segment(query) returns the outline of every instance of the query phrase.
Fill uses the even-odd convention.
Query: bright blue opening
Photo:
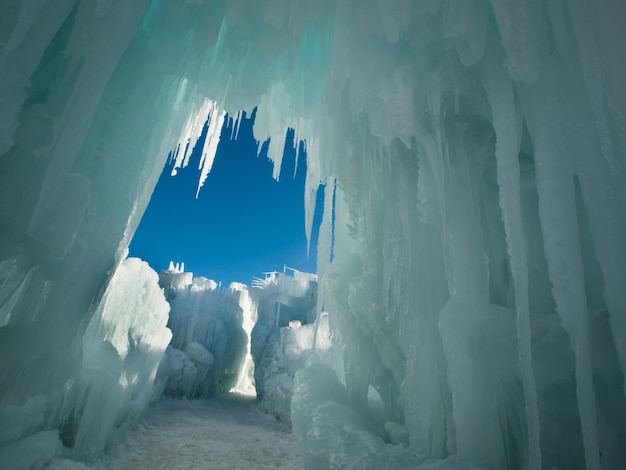
[[[323,191],[319,191],[310,255],[307,259],[304,223],[304,185],[306,170],[306,153],[301,142],[296,172],[296,152],[293,146],[294,131],[288,131],[279,183],[272,178],[273,163],[267,158],[267,141],[260,145],[254,138],[252,131],[255,112],[249,118],[243,113],[237,140],[230,140],[233,123],[226,119],[212,169],[197,199],[195,195],[200,173],[198,166],[207,130],[206,126],[191,155],[189,165],[178,170],[177,176],[170,176],[173,165],[173,160],[165,166],[145,213],[130,246],[130,255],[144,259],[157,271],[167,268],[170,260],[185,263],[185,270],[216,280],[225,286],[234,281],[250,284],[251,279],[267,271],[282,271],[285,266],[307,272],[316,272],[316,257],[317,235],[321,217]]]

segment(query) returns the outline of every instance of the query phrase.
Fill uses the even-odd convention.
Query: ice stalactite
[[[483,82],[491,109],[495,136],[495,153],[497,164],[497,177],[500,203],[504,225],[514,293],[517,319],[518,353],[523,385],[529,436],[528,468],[541,468],[541,453],[539,439],[540,429],[537,405],[536,387],[532,364],[529,294],[526,240],[524,238],[520,183],[520,167],[518,157],[521,136],[518,131],[513,85],[504,77],[504,70],[494,60],[486,63]],[[498,59],[504,60],[501,54]]]
[[[189,117],[180,135],[174,156],[174,162],[172,171],[172,175],[176,174],[179,168],[185,168],[189,163],[189,159],[194,143],[197,142],[203,130],[205,123],[208,127],[203,149],[202,149],[199,166],[200,176],[198,186],[196,193],[196,198],[204,184],[213,164],[217,150],[217,147],[225,118],[225,112],[219,109],[216,102],[206,99],[197,111],[194,110]]]

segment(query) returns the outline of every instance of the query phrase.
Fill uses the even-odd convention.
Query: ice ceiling
[[[0,424],[0,445],[13,445],[58,428],[68,419],[54,405],[81,369],[83,336],[113,271],[120,262],[144,210],[168,151],[191,132],[186,120],[211,106],[217,116],[258,107],[255,128],[259,141],[271,137],[269,152],[278,176],[286,129],[291,126],[307,148],[306,223],[310,233],[318,184],[328,184],[318,250],[319,304],[327,310],[345,369],[345,403],[356,410],[366,407],[369,386],[376,389],[385,403],[386,420],[405,424],[412,451],[429,459],[453,458],[490,469],[547,468],[617,469],[625,467],[626,409],[623,372],[626,367],[626,188],[625,180],[626,112],[625,3],[619,0],[347,0],[337,1],[25,0],[0,2],[0,409],[6,425]],[[333,408],[318,407],[314,419],[294,424],[294,431],[310,429],[308,468],[348,468],[332,449],[332,433],[314,433],[338,416]],[[329,370],[318,368],[302,376],[298,386],[315,397],[315,380],[333,382]],[[313,410],[312,404],[296,391],[295,408]],[[208,170],[217,139],[212,139],[206,154]]]

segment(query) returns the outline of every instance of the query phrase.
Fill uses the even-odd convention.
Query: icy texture
[[[292,275],[281,273],[268,273],[264,280],[258,280],[250,292],[257,314],[257,319],[251,337],[251,351],[255,366],[254,374],[257,397],[263,409],[286,423],[290,423],[290,405],[293,392],[293,379],[296,371],[304,367],[313,354],[319,359],[330,346],[328,319],[326,313],[314,324],[317,302],[317,276],[312,274],[294,271]]]
[[[319,309],[327,310],[334,344],[341,350],[341,361],[334,361],[349,409],[336,418],[349,420],[356,444],[341,448],[354,463],[368,438],[351,410],[368,415],[370,393],[379,394],[384,423],[395,423],[408,429],[411,452],[447,463],[448,456],[491,469],[562,468],[619,469],[626,467],[626,412],[624,374],[626,370],[626,167],[625,29],[626,4],[619,0],[432,0],[324,1],[294,0],[152,1],[114,2],[43,0],[1,3],[0,20],[0,405],[19,425],[0,423],[3,445],[56,428],[42,413],[79,374],[84,333],[116,265],[120,262],[169,150],[199,132],[185,123],[212,110],[210,123],[218,123],[223,109],[233,114],[259,105],[254,132],[261,141],[270,136],[269,153],[278,176],[286,128],[292,127],[307,148],[306,227],[311,230],[318,184],[326,184],[318,263]],[[314,466],[329,468],[334,457],[324,449]],[[196,361],[208,366],[208,355],[194,349]],[[305,454],[318,444],[303,439]]]
[[[3,2],[0,11],[0,291],[0,409],[12,408],[17,421],[25,424],[19,437],[36,436],[37,431],[58,430],[63,418],[57,415],[63,393],[80,379],[83,337],[116,266],[120,263],[166,159],[168,151],[188,114],[182,78],[163,71],[163,64],[180,62],[183,40],[165,39],[155,28],[150,40],[170,46],[156,54],[149,53],[145,20],[151,2],[142,0],[130,3],[112,2],[109,14],[96,13],[96,1],[47,1]],[[30,406],[34,399],[45,402],[43,419],[36,418],[43,412]],[[16,422],[0,420],[1,435]]]
[[[0,460],[5,468],[39,468],[47,461],[63,452],[73,458],[90,458],[96,456],[115,435],[115,429],[123,426],[134,425],[158,392],[154,387],[156,373],[172,334],[166,326],[169,307],[158,284],[158,276],[145,262],[132,258],[123,261],[114,274],[82,338],[82,365],[72,380],[67,381],[61,393],[50,392],[31,397],[21,405],[0,405],[0,419],[3,428],[0,434],[0,446],[8,445],[0,449]]]
[[[452,460],[444,461],[431,461],[400,446],[387,444],[381,436],[385,434],[367,414],[359,413],[352,407],[345,389],[331,369],[321,364],[315,364],[297,372],[294,387],[294,396],[292,404],[293,430],[300,442],[303,453],[303,460],[306,469],[328,468],[333,470],[346,469],[374,470],[383,468],[404,469],[481,470],[477,467]],[[385,426],[390,430],[394,426]]]
[[[60,412],[61,426],[61,437],[65,446],[72,448],[72,455],[79,458],[91,458],[101,452],[116,427],[136,423],[145,409],[158,393],[154,386],[157,370],[172,336],[171,331],[166,327],[169,311],[169,307],[158,284],[157,274],[144,262],[136,258],[130,258],[123,261],[113,277],[96,312],[87,328],[83,341],[83,365],[77,378],[65,391]]]
[[[82,339],[81,347],[83,354],[81,367],[72,379],[67,381],[61,393],[51,391],[31,397],[20,404],[0,406],[0,420],[2,427],[0,434],[0,462],[3,468],[39,468],[49,460],[62,454],[74,458],[90,458],[96,456],[114,436],[118,427],[134,425],[158,392],[154,386],[157,370],[172,335],[166,326],[169,307],[158,284],[158,275],[141,260],[131,258],[123,261],[109,283]]]
[[[207,99],[200,107],[198,111],[193,111],[184,127],[173,155],[174,161],[172,175],[176,174],[179,168],[185,168],[189,163],[189,159],[192,152],[193,144],[199,139],[206,121],[208,127],[207,133],[200,159],[200,177],[196,195],[196,198],[207,177],[212,167],[215,157],[219,140],[225,117],[225,112],[217,108],[217,103]],[[184,272],[184,264],[182,269]]]
[[[255,380],[257,395],[260,399],[264,399],[264,388],[265,380],[271,376],[286,373],[286,353],[285,349],[287,342],[292,343],[292,349],[296,357],[302,349],[312,349],[312,344],[307,344],[307,338],[313,337],[301,331],[302,323],[306,327],[314,321],[316,313],[317,291],[317,279],[315,275],[295,271],[293,276],[281,273],[268,273],[265,279],[256,281],[251,294],[256,303],[257,319],[252,334],[251,352],[255,363]],[[301,340],[297,342],[296,331],[300,331]],[[289,375],[293,378],[294,368]],[[307,327],[307,331],[313,331]]]
[[[248,286],[244,284],[234,282],[229,285],[230,295],[234,297],[243,311],[243,319],[242,326],[247,338],[245,358],[239,368],[239,373],[234,388],[230,390],[240,394],[251,395],[256,395],[256,390],[254,384],[254,364],[251,352],[251,343],[252,333],[257,317],[257,313],[256,304],[251,297]]]
[[[3,465],[3,469],[10,470],[35,469],[41,468],[48,462],[61,453],[62,444],[59,438],[58,431],[42,431],[21,440],[4,448],[0,449],[0,461]]]
[[[171,308],[168,323],[173,335],[171,343],[168,347],[159,371],[158,381],[164,393],[170,396],[194,398],[211,396],[234,388],[238,385],[249,391],[249,386],[241,379],[241,369],[246,366],[247,348],[249,348],[249,334],[243,329],[244,317],[250,317],[250,310],[245,312],[239,302],[247,300],[239,291],[246,286],[221,291],[214,281],[201,277],[193,277],[193,273],[184,272],[184,264],[175,266],[171,264],[169,269],[161,271],[159,275],[159,283],[163,288]]]

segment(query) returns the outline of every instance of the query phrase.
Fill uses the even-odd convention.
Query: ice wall
[[[626,365],[626,238],[624,154],[626,116],[623,2],[583,0],[356,0],[311,2],[306,0],[140,1],[52,0],[2,3],[0,15],[0,406],[21,408],[41,395],[58,394],[79,369],[83,336],[105,284],[134,231],[168,151],[176,145],[190,115],[202,110],[207,98],[231,113],[258,105],[255,132],[259,139],[271,138],[269,153],[279,169],[285,129],[292,126],[307,147],[306,225],[310,229],[318,183],[327,182],[324,220],[318,253],[319,298],[343,353],[346,405],[355,411],[369,406],[367,396],[373,388],[384,403],[385,420],[407,427],[412,451],[438,460],[451,456],[489,468],[623,468],[625,431],[624,372]],[[315,466],[340,468],[328,441]],[[23,436],[35,439],[42,427],[34,423]],[[364,438],[354,418],[349,428]],[[343,446],[335,452],[359,452]],[[323,396],[331,402],[342,393]]]
[[[254,363],[254,374],[256,393],[262,409],[287,423],[291,423],[290,408],[293,392],[293,382],[296,371],[305,367],[309,360],[322,360],[330,346],[329,330],[327,316],[320,317],[319,321],[315,323],[317,308],[317,275],[295,271],[291,274],[273,272],[256,281],[250,291],[251,298],[255,305],[256,320],[251,337],[251,352]]]
[[[169,307],[158,284],[158,276],[146,263],[136,258],[123,260],[114,274],[82,338],[82,364],[77,374],[67,382],[61,391],[52,390],[29,398],[21,405],[3,405],[0,411],[2,430],[0,436],[0,461],[2,468],[17,469],[39,468],[52,458],[90,459],[98,456],[108,444],[120,436],[119,429],[135,425],[151,401],[158,397],[160,391],[154,387],[157,370],[172,336],[167,326]],[[34,375],[42,371],[33,370]]]
[[[77,379],[64,390],[62,407],[57,412],[61,421],[60,434],[64,447],[73,449],[69,455],[75,458],[92,458],[98,455],[112,436],[114,428],[136,424],[148,405],[159,396],[155,383],[157,371],[173,334],[167,326],[170,308],[158,283],[158,276],[145,262],[137,258],[128,258],[121,263],[111,280],[95,314],[87,327],[82,343],[83,356],[82,367]]]
[[[58,399],[78,378],[84,358],[83,339],[91,318],[96,312],[110,278],[124,253],[166,159],[167,153],[189,114],[189,90],[184,71],[190,62],[184,56],[192,54],[185,36],[169,36],[183,18],[174,14],[166,23],[150,24],[150,2],[59,1],[1,2],[0,11],[0,409],[26,425],[14,434],[12,422],[1,418],[2,446],[16,442],[26,456],[41,448],[40,431],[51,429],[43,417],[58,404]]]
[[[392,23],[402,31],[397,42],[387,28],[395,11],[389,9],[380,23],[366,6],[342,23],[342,33],[356,38],[330,68],[350,74],[343,92],[346,125],[336,128],[332,138],[350,142],[339,156],[331,150],[321,158],[337,181],[334,263],[320,268],[321,296],[343,336],[347,391],[353,403],[364,403],[368,384],[379,390],[392,419],[404,418],[413,448],[432,456],[454,455],[489,468],[618,468],[624,464],[624,453],[613,440],[624,435],[623,344],[624,295],[619,291],[626,269],[623,247],[624,220],[623,95],[614,79],[624,74],[623,61],[615,56],[614,41],[622,34],[610,17],[586,2],[534,2],[523,5],[495,2],[424,2],[412,8],[411,24]]]
[[[248,307],[247,297],[240,292],[244,286],[236,285],[226,290],[219,289],[216,282],[203,277],[193,277],[193,273],[184,272],[184,265],[178,269],[172,267],[159,273],[159,284],[163,287],[167,300],[171,307],[168,323],[173,335],[160,367],[158,381],[163,393],[170,396],[191,398],[206,397],[229,391],[239,384],[246,389],[246,384],[240,380],[249,347],[249,333],[244,330],[243,323],[252,315],[252,309],[243,310],[240,300],[244,307]]]

